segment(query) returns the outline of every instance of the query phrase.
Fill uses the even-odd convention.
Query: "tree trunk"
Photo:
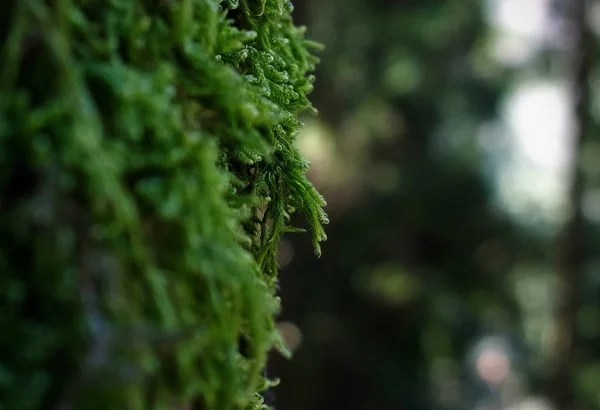
[[[566,4],[568,15],[568,21],[572,37],[572,67],[570,79],[572,89],[573,119],[573,160],[568,182],[569,186],[569,204],[570,212],[557,241],[557,260],[558,294],[555,321],[556,329],[555,372],[551,381],[550,391],[556,410],[565,410],[574,408],[575,401],[572,382],[572,371],[575,360],[576,344],[576,318],[579,307],[579,293],[585,262],[585,222],[582,207],[582,198],[584,191],[584,177],[581,165],[581,150],[588,136],[589,116],[589,90],[588,83],[590,67],[589,52],[590,36],[586,22],[587,0],[569,0]]]

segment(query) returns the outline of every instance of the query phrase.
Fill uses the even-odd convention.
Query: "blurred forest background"
[[[312,163],[310,177],[327,199],[330,222],[322,259],[315,259],[310,245],[301,237],[288,236],[280,248],[282,313],[280,326],[296,355],[292,361],[273,356],[271,374],[283,379],[275,394],[278,410],[561,409],[600,409],[600,254],[596,250],[600,241],[600,142],[595,124],[600,114],[600,72],[595,64],[600,26],[600,4],[590,3],[583,31],[573,8],[579,1],[527,0],[295,0],[295,22],[307,25],[309,38],[325,43],[312,100],[321,114],[306,119],[299,146]],[[580,64],[579,38],[590,40],[589,59]],[[581,129],[586,138],[576,142]]]

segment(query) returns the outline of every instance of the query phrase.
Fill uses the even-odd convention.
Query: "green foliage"
[[[188,408],[220,410],[264,407],[259,392],[270,384],[261,375],[269,349],[280,344],[273,318],[280,304],[275,296],[278,240],[290,230],[289,215],[297,209],[305,214],[312,228],[316,253],[325,237],[322,224],[327,222],[323,200],[304,176],[308,165],[292,145],[301,125],[295,114],[311,107],[306,96],[312,89],[315,45],[303,38],[303,30],[292,25],[290,2],[283,0],[242,1],[194,0],[15,0],[4,2],[0,31],[3,46],[0,73],[0,295],[0,323],[5,335],[0,342],[0,409],[147,409]],[[249,348],[240,353],[240,340]]]

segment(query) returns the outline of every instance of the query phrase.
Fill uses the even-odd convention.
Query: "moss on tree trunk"
[[[224,410],[262,407],[260,392],[270,384],[262,375],[268,350],[280,343],[273,319],[280,305],[275,295],[277,276],[276,246],[283,232],[292,231],[288,216],[296,209],[304,213],[312,226],[315,248],[324,237],[324,201],[305,177],[307,164],[292,144],[301,125],[295,114],[311,107],[306,96],[312,89],[315,47],[292,22],[289,0],[6,0],[0,14],[1,61],[0,70],[0,325],[0,401],[2,409],[189,409]],[[242,338],[248,347],[242,356],[237,346]]]

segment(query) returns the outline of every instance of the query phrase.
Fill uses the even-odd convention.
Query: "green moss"
[[[13,0],[5,2],[0,28],[3,46],[0,82],[0,320],[6,336],[0,339],[0,409],[172,409],[192,405],[206,410],[259,409],[263,405],[259,392],[269,385],[261,375],[268,351],[279,341],[273,319],[280,306],[275,294],[278,240],[290,230],[289,217],[296,209],[304,213],[312,227],[316,253],[324,236],[324,202],[304,175],[308,165],[292,145],[301,125],[295,114],[311,107],[306,96],[312,89],[315,47],[291,21],[289,1],[145,0]],[[241,337],[250,346],[243,356],[237,347]]]

